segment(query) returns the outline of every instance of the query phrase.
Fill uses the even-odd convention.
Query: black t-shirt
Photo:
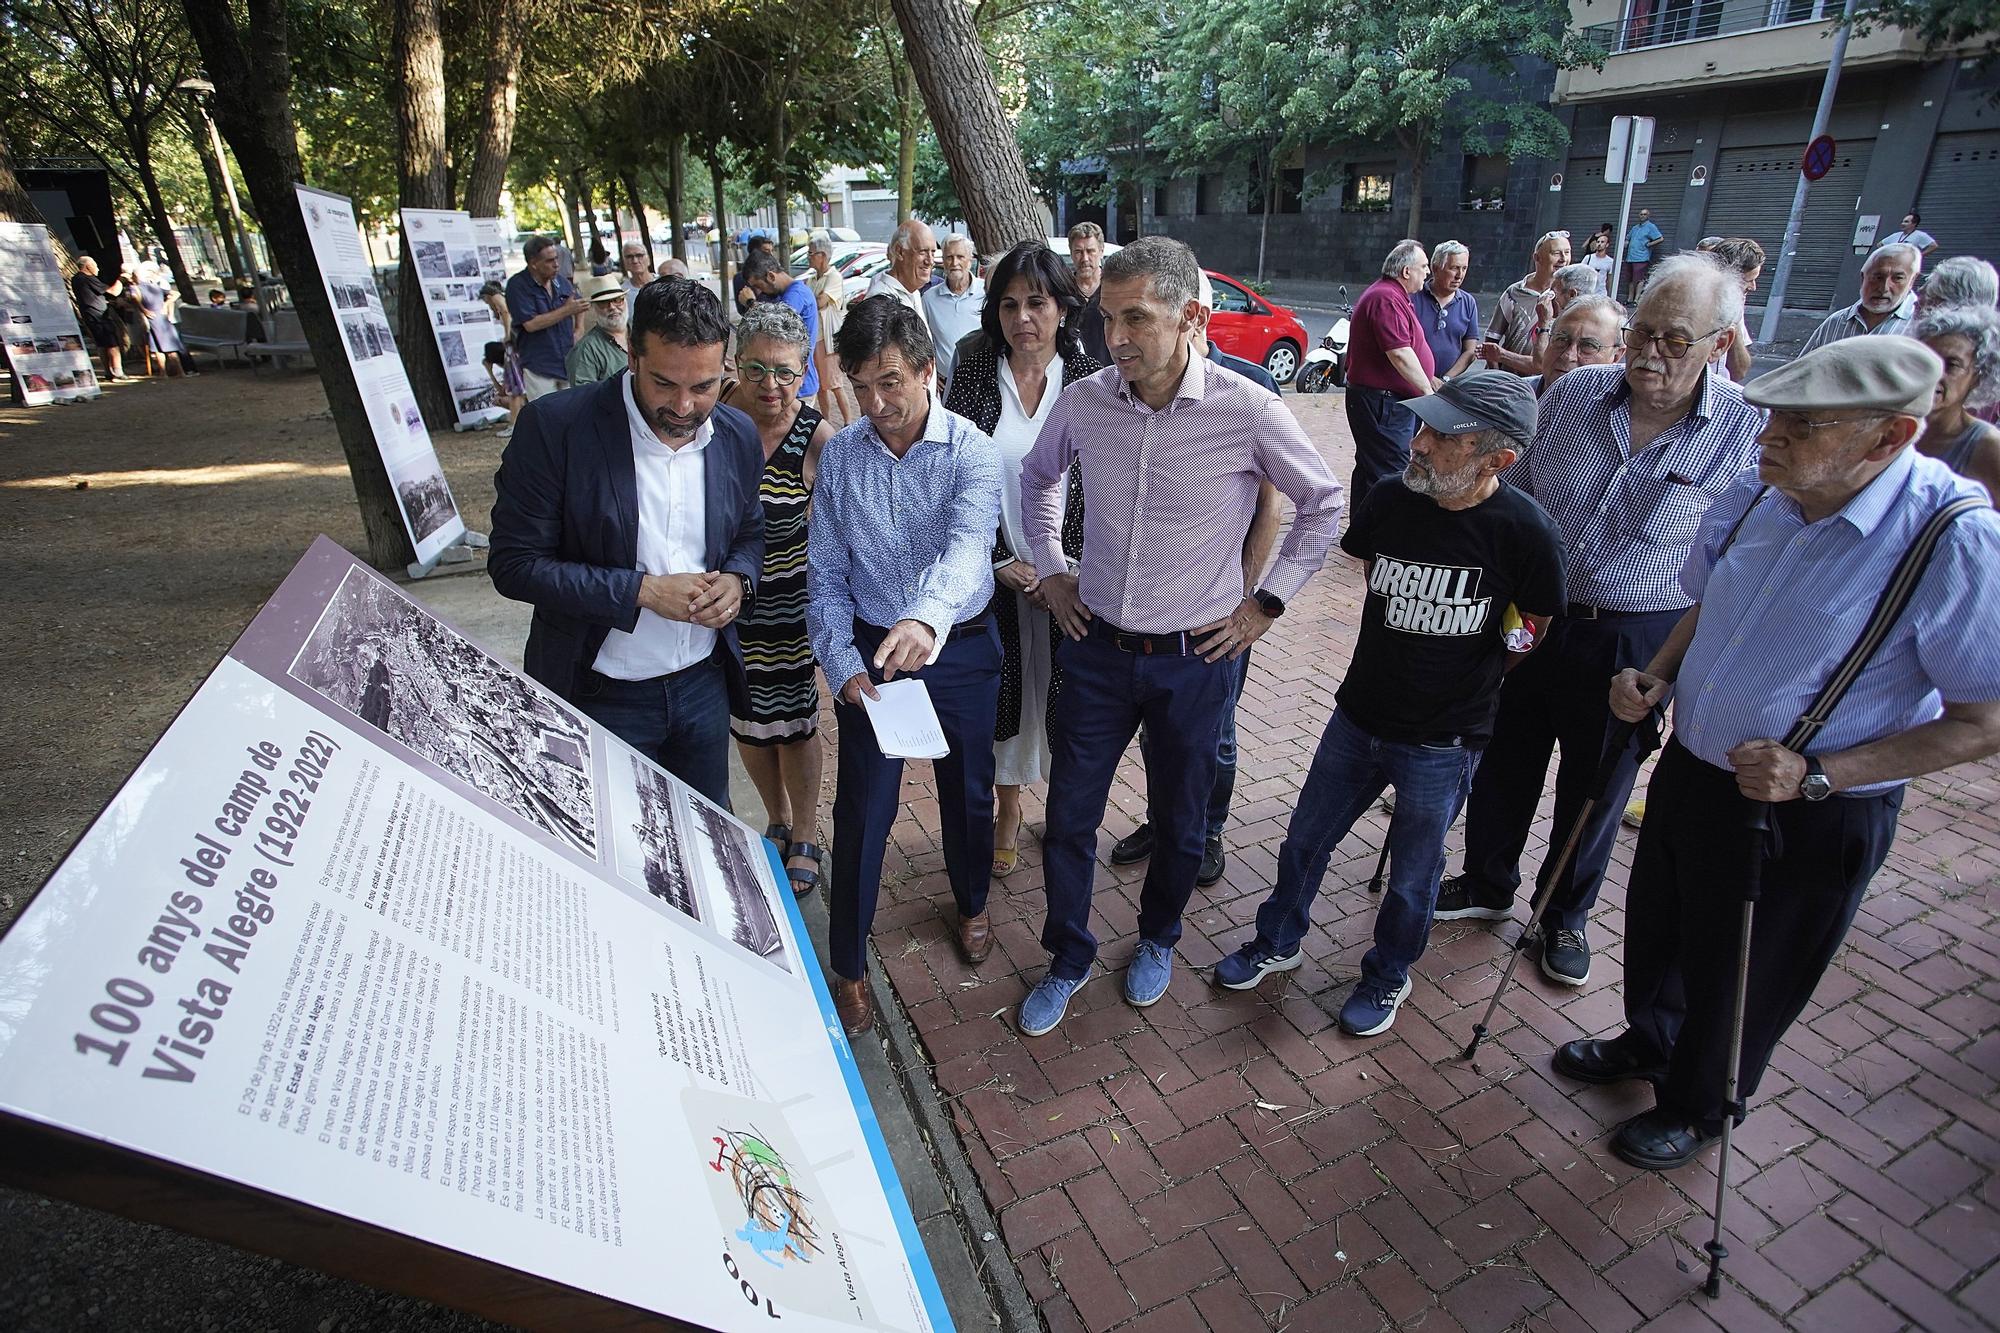
[[[72,289],[79,305],[86,316],[92,318],[102,317],[108,310],[107,286],[99,276],[78,271],[71,279]]]
[[[1455,737],[1470,748],[1481,748],[1490,738],[1505,665],[1504,614],[1510,603],[1529,615],[1554,615],[1565,607],[1564,559],[1557,527],[1534,500],[1507,484],[1470,510],[1447,510],[1395,480],[1370,490],[1340,542],[1345,552],[1370,562],[1363,619],[1351,665],[1335,698],[1358,726],[1382,739],[1406,743],[1448,744]]]
[[[1111,361],[1105,335],[1105,321],[1101,306],[1102,285],[1088,299],[1078,314],[1075,324],[1075,331],[1084,349],[1098,362],[1109,365]]]

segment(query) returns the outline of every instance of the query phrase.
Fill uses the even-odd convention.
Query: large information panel
[[[452,394],[459,427],[474,428],[507,420],[508,409],[497,404],[492,381],[483,363],[485,345],[502,339],[502,327],[479,293],[490,273],[502,265],[500,247],[483,241],[474,220],[466,211],[401,208],[405,242],[410,247],[431,328]]]
[[[420,566],[433,564],[445,548],[464,537],[466,529],[425,426],[358,231],[351,200],[299,184],[296,191],[314,253],[372,429]]]
[[[950,1320],[791,897],[758,835],[480,648],[324,538],[320,538],[0,943],[0,1112],[213,1177],[702,1329],[946,1330]]]
[[[0,221],[0,338],[4,338],[5,354],[26,405],[35,406],[94,398],[102,393],[46,225]]]

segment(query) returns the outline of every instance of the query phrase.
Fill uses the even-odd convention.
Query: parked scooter
[[[1293,388],[1298,393],[1320,393],[1336,387],[1343,387],[1346,382],[1351,306],[1348,300],[1348,289],[1342,284],[1337,293],[1337,318],[1320,342],[1306,357],[1295,377]]]

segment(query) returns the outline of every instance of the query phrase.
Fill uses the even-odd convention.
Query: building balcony
[[[1823,71],[1830,55],[1831,20],[1840,14],[1840,0],[1573,0],[1570,13],[1584,36],[1608,53],[1602,70],[1580,68],[1559,74],[1556,101],[1585,102],[1638,93],[1667,92]],[[1920,60],[1923,48],[1915,37],[1899,29],[1879,29],[1851,40],[1845,61],[1855,67]]]

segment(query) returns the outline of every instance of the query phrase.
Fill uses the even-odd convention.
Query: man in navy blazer
[[[719,403],[728,326],[716,296],[686,278],[667,278],[642,288],[629,321],[629,369],[609,379],[547,396],[525,407],[497,474],[488,569],[499,592],[536,607],[524,656],[527,673],[716,803],[728,808],[728,714],[746,692],[735,620],[756,589],[765,549],[760,486],[765,459],[759,433],[747,415]]]

